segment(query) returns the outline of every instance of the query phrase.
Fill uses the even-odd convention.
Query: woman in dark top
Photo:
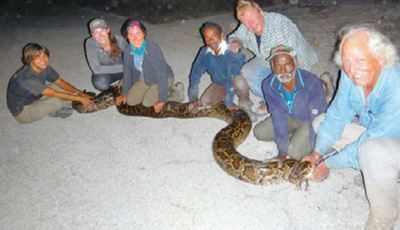
[[[89,27],[91,35],[85,42],[85,51],[88,64],[92,72],[92,82],[95,88],[101,91],[107,90],[113,83],[122,79],[123,75],[122,53],[127,43],[125,39],[121,36],[112,34],[111,30],[105,20],[98,18],[96,18],[89,22]]]
[[[171,67],[168,65],[160,48],[157,44],[147,38],[146,29],[141,21],[130,19],[125,22],[122,32],[129,42],[124,51],[123,68],[123,73],[122,93],[116,100],[116,104],[126,103],[130,105],[142,104],[148,107],[153,106],[155,111],[158,112],[162,109],[165,103],[168,99],[168,81],[174,77]],[[181,87],[183,91],[183,85]]]

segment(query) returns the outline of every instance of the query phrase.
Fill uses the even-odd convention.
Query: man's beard
[[[294,79],[295,73],[296,72],[291,72],[293,73],[277,74],[275,75],[279,81],[283,84],[289,83],[290,81]]]

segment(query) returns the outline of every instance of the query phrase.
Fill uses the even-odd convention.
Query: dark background
[[[73,14],[74,10],[81,8],[86,8],[145,20],[151,23],[159,23],[171,21],[179,19],[186,19],[199,17],[224,12],[234,12],[234,7],[236,0],[0,0],[0,16],[15,16],[19,17],[26,16],[45,16],[67,14]],[[365,0],[297,0],[297,7],[322,8],[331,5],[340,4],[341,1],[354,2],[361,5]],[[263,7],[282,5],[288,5],[295,0],[255,0]],[[397,2],[400,0],[371,0],[376,3],[391,2]]]
[[[138,18],[154,23],[159,23],[179,19],[185,19],[203,16],[223,12],[229,11],[233,13],[233,9],[235,4],[235,0],[0,0],[0,14],[8,16],[45,16],[72,13],[74,9],[85,7],[101,11],[114,13],[120,15]],[[263,6],[278,4],[288,4],[288,0],[261,0],[257,2]]]

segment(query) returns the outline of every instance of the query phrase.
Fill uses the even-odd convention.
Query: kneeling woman
[[[157,112],[161,111],[168,97],[168,80],[174,77],[171,67],[167,63],[159,46],[150,40],[146,38],[146,29],[141,21],[129,19],[125,24],[126,26],[125,35],[130,44],[124,49],[124,58],[123,62],[124,66],[124,71],[121,96],[116,98],[116,104],[126,103],[129,105],[136,105],[142,103],[143,105],[148,107],[153,106],[155,111]]]
[[[87,61],[92,73],[92,82],[94,87],[98,90],[103,91],[108,89],[114,83],[122,79],[123,75],[122,52],[127,44],[125,40],[122,36],[112,34],[111,29],[104,19],[96,18],[90,21],[89,26],[91,37],[87,38],[85,42],[85,52]]]

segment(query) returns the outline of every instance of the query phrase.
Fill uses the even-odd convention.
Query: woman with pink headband
[[[129,19],[123,24],[122,32],[129,42],[124,51],[123,66],[123,79],[121,96],[116,98],[116,103],[118,104],[126,103],[129,105],[136,105],[142,103],[143,105],[148,107],[153,106],[155,111],[157,112],[161,111],[166,101],[174,99],[172,97],[168,98],[169,85],[168,81],[173,82],[174,75],[171,68],[166,61],[160,47],[155,43],[147,38],[147,31],[143,23],[137,20]],[[180,90],[183,94],[184,86],[181,82],[175,84],[175,90]],[[183,96],[178,96],[181,98],[174,98],[178,100],[183,100]]]

